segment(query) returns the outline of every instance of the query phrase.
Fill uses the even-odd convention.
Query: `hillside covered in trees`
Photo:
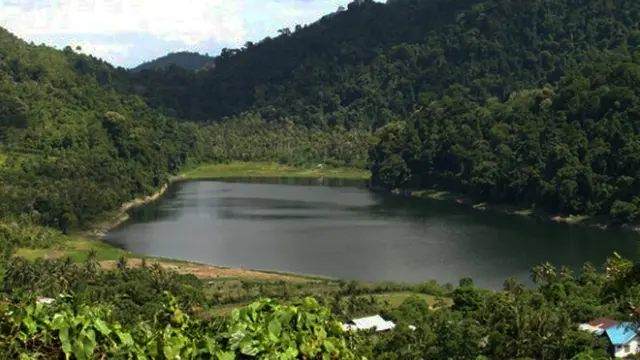
[[[286,118],[295,124],[309,127],[378,130],[379,145],[369,150],[374,184],[381,188],[439,188],[466,194],[478,201],[504,202],[562,214],[606,215],[619,224],[635,220],[640,214],[640,178],[636,159],[638,136],[638,84],[640,33],[640,4],[629,0],[465,0],[393,0],[385,4],[368,1],[353,2],[346,11],[335,13],[307,26],[281,30],[280,36],[246,44],[242,49],[225,49],[217,59],[215,69],[197,74],[173,68],[134,77],[137,93],[147,98],[150,105],[180,118],[198,121],[215,121],[249,111],[267,121]]]
[[[3,146],[0,150],[0,218],[57,227],[65,231],[73,227],[86,225],[100,215],[139,195],[152,192],[189,162],[201,156],[197,144],[197,126],[168,118],[149,108],[141,97],[121,95],[116,88],[124,73],[99,60],[75,53],[70,47],[61,52],[44,46],[30,45],[0,29],[0,142]]]
[[[626,0],[562,0],[558,1],[484,0],[396,0],[383,4],[368,0],[350,4],[348,10],[324,18],[307,26],[281,30],[278,37],[247,44],[241,49],[224,49],[217,59],[215,69],[201,74],[185,88],[176,88],[176,93],[148,93],[149,98],[179,97],[185,101],[174,108],[184,119],[201,120],[219,119],[249,110],[258,110],[268,119],[290,116],[305,124],[343,124],[348,127],[363,124],[378,127],[394,120],[402,120],[412,114],[414,110],[444,95],[463,94],[471,100],[482,102],[492,97],[505,100],[515,91],[556,83],[563,76],[601,59],[608,59],[611,53],[632,55],[640,39],[637,31],[638,3]]]
[[[44,46],[31,45],[0,29],[0,181],[0,217],[2,221],[49,226],[66,231],[89,226],[107,212],[136,197],[153,193],[186,166],[194,166],[201,162],[223,162],[237,160],[258,160],[300,164],[329,162],[365,166],[368,133],[336,129],[326,134],[319,130],[286,125],[286,118],[268,125],[260,120],[245,123],[246,127],[237,125],[211,126],[182,121],[149,106],[145,98],[128,93],[126,89],[132,83],[128,72],[97,59],[74,52],[70,47],[60,51]],[[255,133],[245,136],[249,128]],[[283,143],[281,148],[273,146],[279,142]]]
[[[170,53],[166,55],[139,65],[133,68],[132,71],[152,70],[165,68],[171,65],[174,65],[181,68],[189,70],[199,70],[208,67],[213,67],[215,60],[214,58],[207,55],[203,55],[196,52],[191,52],[186,51],[182,52],[178,52]]]

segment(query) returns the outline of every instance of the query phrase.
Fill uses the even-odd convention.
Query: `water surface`
[[[372,194],[362,187],[317,186],[314,180],[279,180],[280,184],[207,181],[175,182],[158,202],[133,210],[130,222],[108,233],[106,240],[134,252],[225,266],[323,275],[332,277],[365,281],[395,281],[416,283],[434,279],[442,283],[456,283],[461,277],[472,276],[478,286],[499,288],[507,277],[514,276],[529,285],[529,268],[546,261],[578,270],[586,260],[599,266],[615,251],[632,258],[636,255],[638,235],[629,231],[596,229],[473,210],[465,206],[438,201],[388,195]]]

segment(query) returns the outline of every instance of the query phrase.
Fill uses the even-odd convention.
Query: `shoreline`
[[[508,204],[494,204],[486,202],[474,203],[471,198],[465,195],[442,190],[433,189],[429,190],[405,190],[395,189],[390,192],[397,195],[408,196],[423,199],[442,201],[467,207],[477,211],[486,211],[529,218],[536,218],[544,221],[597,228],[601,230],[616,229],[599,217],[593,217],[585,215],[576,214],[572,214],[565,216],[558,214],[553,214],[535,209],[533,206],[526,208]],[[626,224],[622,224],[619,229],[640,233],[640,225]],[[380,189],[372,189],[372,191],[380,191]]]
[[[310,167],[294,167],[265,162],[233,162],[226,164],[204,164],[193,168],[171,178],[156,192],[148,196],[136,198],[122,204],[120,208],[104,215],[105,219],[101,220],[90,226],[86,233],[90,236],[102,240],[107,232],[121,225],[129,219],[129,210],[151,203],[159,199],[173,183],[183,181],[196,180],[220,179],[236,177],[256,177],[307,178],[353,180],[367,180],[371,177],[369,172],[361,169],[341,167],[335,168],[326,166]]]
[[[129,210],[151,203],[159,199],[174,182],[206,180],[212,178],[221,179],[235,177],[249,177],[316,178],[323,178],[329,172],[341,174],[343,179],[365,180],[364,171],[357,169],[343,169],[303,168],[296,168],[270,163],[231,163],[229,164],[208,164],[193,168],[180,175],[172,177],[159,190],[152,194],[144,197],[140,197],[124,203],[115,211],[106,215],[104,220],[91,227],[84,235],[85,238],[94,239],[105,245],[112,246],[103,239],[109,231],[121,225],[129,219]],[[533,207],[525,208],[507,204],[474,203],[470,197],[460,194],[435,189],[427,190],[405,190],[395,189],[390,192],[385,189],[368,188],[371,192],[386,192],[398,195],[424,199],[443,201],[464,206],[479,211],[488,211],[523,217],[536,218],[546,221],[593,227],[605,230],[611,227],[598,222],[596,218],[586,216],[572,215],[564,217],[535,210]],[[205,266],[209,268],[224,269],[262,274],[268,274],[298,278],[322,278],[323,276],[308,274],[292,274],[283,272],[254,269],[236,268],[228,268],[207,264],[200,264],[193,262],[169,258],[157,258],[122,250],[132,260],[139,258],[148,258],[168,263],[182,263],[192,266]],[[621,228],[640,233],[640,227],[628,225]],[[354,173],[358,175],[351,177],[345,176]]]
[[[200,263],[170,258],[149,256],[142,254],[135,254],[127,250],[116,248],[104,240],[108,232],[128,221],[130,217],[128,211],[135,208],[149,204],[161,198],[172,184],[176,182],[205,180],[214,178],[221,179],[235,177],[249,177],[254,176],[292,178],[331,178],[347,180],[365,180],[369,178],[368,172],[360,169],[346,168],[317,167],[313,168],[300,168],[285,166],[273,163],[258,163],[235,162],[228,164],[205,164],[195,167],[169,179],[159,190],[150,195],[136,198],[124,203],[116,210],[106,213],[102,219],[89,226],[87,230],[79,232],[80,238],[88,242],[96,241],[105,246],[116,249],[134,263],[142,258],[163,264],[166,267],[172,267],[181,263],[185,269],[180,271],[192,269],[208,269],[208,271],[219,271],[245,274],[252,278],[262,278],[273,277],[290,281],[338,281],[338,279],[316,274],[299,274],[279,271],[228,267]]]
[[[128,211],[135,208],[151,203],[159,199],[167,190],[173,182],[186,180],[182,175],[172,178],[166,183],[156,192],[148,196],[136,198],[121,205],[119,209],[105,215],[105,219],[89,227],[89,229],[86,233],[91,237],[96,238],[101,241],[109,231],[119,226],[125,222],[130,218]]]

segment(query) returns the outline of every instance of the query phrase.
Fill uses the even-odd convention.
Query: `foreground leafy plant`
[[[215,321],[204,322],[192,319],[181,310],[172,296],[167,293],[163,311],[157,314],[153,323],[143,322],[128,328],[113,320],[109,308],[72,304],[72,298],[60,299],[49,305],[32,303],[28,305],[4,304],[0,310],[0,351],[12,358],[30,359],[59,358],[83,360],[113,358],[144,359],[210,359],[227,360],[248,358],[273,359],[355,359],[354,354],[347,350],[346,343],[339,323],[334,320],[327,309],[319,306],[316,300],[308,298],[298,305],[283,306],[267,299],[234,311],[233,318],[219,324]]]

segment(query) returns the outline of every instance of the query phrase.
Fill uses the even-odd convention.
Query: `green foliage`
[[[29,225],[14,223],[0,223],[0,243],[3,247],[10,248],[20,248],[43,249],[62,245],[63,241],[62,233],[54,229],[46,227]]]
[[[172,66],[176,66],[188,70],[199,70],[209,66],[214,67],[214,58],[194,52],[184,51],[186,52],[173,52],[159,58],[144,63],[132,69],[132,71],[138,71],[162,69]]]
[[[268,300],[250,305],[244,308],[234,310],[231,323],[227,332],[223,334],[227,345],[231,349],[242,354],[258,358],[289,359],[337,358],[346,359],[355,359],[354,355],[347,349],[341,325],[331,317],[329,310],[320,306],[314,298],[306,298],[297,306],[282,306]]]
[[[490,99],[485,103],[475,102],[465,96],[446,96],[423,106],[419,113],[402,125],[390,124],[377,131],[377,141],[369,155],[374,184],[387,188],[439,188],[467,194],[476,201],[517,204],[562,214],[608,215],[616,223],[633,222],[638,214],[638,199],[635,195],[640,190],[637,173],[638,133],[633,114],[639,110],[635,86],[630,86],[628,78],[640,65],[627,59],[615,65],[606,62],[594,63],[579,74],[566,75],[555,87],[513,93],[506,102]]]
[[[32,303],[25,306],[6,305],[0,311],[0,327],[2,331],[0,346],[5,356],[25,358],[49,358],[58,354],[77,359],[125,358],[142,359],[210,359],[227,360],[251,357],[261,359],[355,359],[354,353],[346,348],[346,341],[340,324],[331,319],[327,309],[321,308],[314,299],[308,298],[297,306],[281,306],[267,299],[235,311],[233,317],[222,323],[196,321],[181,311],[172,297],[166,292],[163,309],[157,313],[153,322],[142,322],[133,326],[125,327],[114,321],[109,310],[103,307],[76,306],[61,298],[50,305]],[[215,328],[217,333],[209,332]]]
[[[47,225],[68,232],[74,228],[87,226],[105,213],[138,196],[150,194],[191,161],[197,162],[199,155],[196,143],[198,126],[178,122],[150,109],[141,98],[119,92],[118,86],[123,83],[127,73],[94,58],[76,54],[70,49],[61,52],[51,48],[26,44],[2,30],[0,34],[0,110],[0,146],[9,156],[0,168],[1,189],[0,196],[0,217],[21,219],[21,223]]]
[[[538,288],[523,288],[513,279],[506,281],[505,291],[475,289],[470,278],[461,279],[461,286],[452,292],[453,305],[431,307],[423,297],[409,296],[398,307],[390,308],[369,294],[387,289],[354,282],[332,283],[334,290],[318,300],[308,298],[297,300],[290,295],[278,294],[284,303],[263,299],[233,311],[228,318],[205,318],[197,309],[205,305],[203,284],[199,280],[154,267],[130,268],[120,260],[114,270],[100,270],[92,260],[76,265],[64,260],[28,262],[17,259],[8,264],[3,277],[5,300],[0,309],[0,351],[13,357],[54,358],[67,354],[79,359],[119,358],[198,359],[325,359],[418,359],[425,358],[468,359],[538,359],[549,360],[601,358],[608,345],[605,341],[577,328],[577,324],[601,316],[627,320],[640,300],[640,289],[637,269],[627,260],[615,255],[607,263],[605,272],[601,273],[588,266],[577,276],[563,268],[545,264],[532,271],[541,273]],[[396,329],[387,333],[344,332],[336,319],[345,320],[379,313],[396,321]],[[54,297],[53,304],[33,304],[34,294]],[[258,285],[245,283],[238,286],[248,293]],[[254,297],[267,292],[261,289]],[[67,292],[74,296],[58,296]]]
[[[6,294],[14,298],[21,298],[23,294],[37,294],[43,296],[55,297],[60,294],[74,294],[78,303],[91,304],[111,305],[113,317],[124,324],[134,324],[141,320],[151,320],[156,312],[162,307],[163,292],[168,291],[175,295],[179,305],[190,311],[195,307],[204,305],[202,283],[192,275],[182,275],[165,270],[158,266],[139,268],[130,268],[122,261],[115,271],[100,269],[95,259],[91,257],[81,265],[73,264],[70,259],[48,260],[39,259],[33,262],[20,258],[10,259],[4,269],[2,280],[2,288]]]
[[[282,30],[277,37],[268,37],[256,43],[248,43],[240,49],[224,49],[216,61],[215,69],[196,74],[177,68],[145,73],[134,77],[136,85],[145,84],[140,91],[155,104],[167,106],[182,118],[193,120],[217,120],[252,110],[259,111],[268,121],[289,117],[298,125],[341,124],[348,128],[365,124],[378,128],[397,119],[407,119],[439,96],[466,97],[480,104],[493,96],[506,100],[513,92],[557,82],[561,77],[602,58],[613,62],[634,56],[639,41],[636,27],[639,5],[634,1],[561,0],[550,3],[544,0],[518,1],[473,0],[455,1],[435,0],[396,0],[383,3],[365,1],[308,25]],[[628,87],[637,80],[636,72],[631,71],[623,76]],[[584,98],[571,106],[577,108],[590,103]]]
[[[638,177],[640,144],[635,120],[638,110],[639,65],[637,24],[640,5],[633,0],[609,1],[491,1],[396,0],[383,4],[366,1],[296,30],[282,29],[280,36],[233,50],[225,49],[217,59],[215,69],[196,73],[174,68],[131,75],[129,88],[166,113],[190,120],[217,121],[231,116],[243,118],[244,131],[214,130],[213,159],[282,161],[297,164],[326,161],[352,165],[364,164],[363,150],[368,149],[374,184],[382,189],[409,188],[438,188],[467,194],[476,200],[516,204],[562,214],[609,215],[615,223],[633,222],[638,216]],[[317,138],[320,131],[291,131],[298,126],[321,130],[326,135],[327,129],[375,129],[378,141],[372,146],[339,135],[335,144]],[[248,136],[247,117],[252,117],[267,134]],[[230,145],[226,139],[238,134]],[[302,141],[290,141],[288,134]]]
[[[431,309],[430,305],[423,298],[413,295],[405,300],[398,308],[391,312],[392,317],[397,321],[399,321],[403,324],[422,323],[426,322],[430,313]]]
[[[637,220],[640,209],[640,136],[639,131],[640,39],[637,27],[640,5],[637,1],[556,0],[506,1],[393,0],[384,5],[367,0],[350,3],[349,8],[307,26],[281,30],[280,35],[237,50],[224,49],[214,68],[196,72],[171,66],[155,71],[130,73],[95,58],[25,43],[0,28],[0,193],[2,290],[8,299],[0,311],[0,351],[11,358],[264,359],[347,359],[362,356],[384,359],[601,359],[607,345],[577,328],[576,323],[600,316],[640,320],[640,266],[617,255],[608,260],[604,274],[587,265],[578,276],[547,263],[533,268],[531,275],[537,287],[528,290],[512,278],[505,282],[504,291],[482,291],[467,278],[451,291],[429,282],[415,287],[418,292],[452,297],[433,311],[421,298],[410,298],[389,315],[398,320],[398,329],[386,334],[344,334],[336,321],[386,309],[369,293],[388,290],[345,281],[328,298],[281,304],[265,299],[233,312],[229,319],[195,320],[196,308],[224,301],[218,292],[207,300],[200,280],[153,267],[132,270],[122,259],[113,270],[101,270],[93,258],[78,266],[67,260],[27,260],[11,257],[14,247],[55,247],[62,233],[85,227],[132,198],[153,193],[172,176],[199,162],[266,161],[298,165],[370,166],[374,185],[386,189],[439,188],[466,194],[478,201],[516,203],[559,213],[604,214],[618,224]],[[53,305],[33,305],[32,296],[55,297]],[[288,300],[293,286],[285,283],[279,296]],[[252,284],[244,283],[244,301],[251,298]],[[203,120],[197,124],[177,120]]]
[[[265,122],[259,115],[251,114],[243,114],[242,116],[201,128],[201,133],[209,142],[204,148],[208,158],[214,162],[247,161],[268,161],[295,166],[305,166],[323,164],[334,166],[344,166],[364,168],[367,160],[367,150],[373,140],[369,131],[356,129],[348,130],[342,127],[326,128],[309,128],[297,125],[289,119],[283,119],[279,121]]]

